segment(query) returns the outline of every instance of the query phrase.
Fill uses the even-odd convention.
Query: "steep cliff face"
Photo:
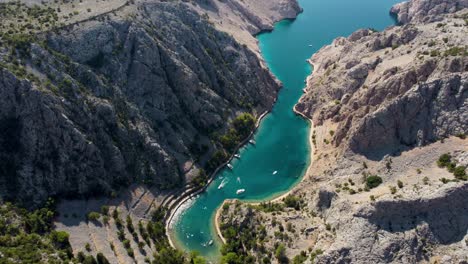
[[[467,75],[468,61],[466,55],[467,32],[462,12],[458,15],[449,15],[437,22],[429,23],[420,23],[391,28],[382,32],[363,30],[356,32],[349,37],[336,39],[332,45],[325,47],[312,57],[311,61],[314,66],[314,73],[309,79],[306,93],[296,106],[296,110],[311,118],[318,126],[328,121],[338,125],[332,140],[333,144],[365,155],[369,158],[378,159],[387,154],[391,154],[416,146],[421,146],[441,138],[459,134],[466,134],[468,130],[467,101],[468,96]]]
[[[274,23],[282,19],[294,19],[302,10],[296,0],[245,0],[241,1],[237,0],[218,1],[214,0],[199,0],[194,2],[193,8],[201,15],[209,18],[216,28],[231,35],[242,44],[246,45],[260,56],[260,51],[257,44],[257,40],[254,36],[260,32],[272,30]]]
[[[414,0],[400,3],[392,7],[390,12],[395,15],[399,23],[403,24],[421,22],[432,22],[440,19],[440,16],[447,13],[454,13],[465,8],[468,8],[468,0],[456,0],[458,1],[450,0]]]
[[[3,197],[12,198],[37,204],[49,196],[74,197],[84,195],[108,194],[122,186],[137,182],[150,184],[162,189],[172,188],[183,182],[187,174],[195,174],[221,145],[217,141],[217,135],[222,134],[229,125],[229,120],[242,112],[257,114],[270,108],[275,99],[279,85],[261,63],[256,54],[227,34],[214,28],[206,17],[202,18],[189,4],[178,2],[155,2],[140,3],[120,9],[109,15],[95,18],[43,34],[31,44],[3,40],[0,54],[1,68],[0,77],[2,139],[0,152],[2,157],[0,183]]]

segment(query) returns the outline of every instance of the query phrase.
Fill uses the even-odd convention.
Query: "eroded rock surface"
[[[468,8],[468,0],[416,0],[418,1],[413,0],[397,4],[393,7],[390,12],[396,15],[398,22],[402,24],[421,22],[432,22],[441,19],[441,15],[449,13],[454,13],[465,8]]]
[[[449,15],[439,22],[414,24],[391,28],[381,32],[373,32],[369,30],[360,30],[349,37],[336,39],[333,44],[322,49],[312,57],[311,62],[314,66],[314,73],[309,79],[306,93],[300,100],[295,109],[311,118],[317,126],[329,120],[338,125],[332,141],[333,144],[374,159],[379,159],[388,154],[392,154],[416,146],[421,146],[448,136],[468,133],[468,119],[467,112],[468,84],[466,48],[468,32],[460,13],[456,15]]]
[[[15,57],[8,56],[9,48],[1,47],[0,61],[4,62],[0,74],[2,135],[0,188],[4,197],[28,202],[29,206],[37,205],[50,196],[77,197],[108,194],[132,183],[146,183],[161,189],[170,189],[193,177],[221,147],[215,138],[229,127],[229,120],[244,111],[258,115],[271,107],[275,100],[280,85],[263,65],[255,51],[214,26],[209,17],[201,16],[196,3],[147,1],[137,1],[100,16],[87,18],[82,22],[66,25],[57,30],[44,33],[22,52],[18,52]],[[258,30],[268,29],[276,19],[297,14],[297,2],[290,0],[270,8],[267,14],[256,14],[262,22],[257,25]],[[26,69],[26,75],[18,74],[18,70]],[[234,1],[229,1],[233,5],[247,5]]]

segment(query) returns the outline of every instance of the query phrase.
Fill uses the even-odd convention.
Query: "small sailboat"
[[[233,166],[229,163],[228,162],[227,167],[232,170],[233,168]]]
[[[240,177],[237,177],[237,182],[240,183],[241,183],[241,181]]]
[[[275,171],[271,174],[276,175],[278,171]]]
[[[314,45],[310,44],[307,46],[311,47]]]
[[[238,189],[236,192],[237,195],[241,194],[245,192],[245,189]]]
[[[239,154],[235,154],[234,157],[240,159],[240,155]]]

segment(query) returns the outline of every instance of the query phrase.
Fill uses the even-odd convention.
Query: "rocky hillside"
[[[406,149],[427,144],[441,138],[468,133],[467,85],[468,75],[467,45],[468,38],[465,13],[461,11],[455,15],[439,18],[439,22],[410,24],[404,26],[391,28],[382,32],[375,32],[371,30],[359,30],[347,38],[337,38],[331,46],[326,46],[312,57],[311,62],[314,66],[314,73],[309,79],[305,94],[300,100],[295,109],[313,120],[315,124],[320,126],[327,122],[333,123],[335,131],[330,140],[332,144],[365,155],[369,158],[378,159],[387,154],[393,154]]]
[[[464,0],[455,0],[457,1],[449,0],[414,0],[410,1],[407,1],[397,4],[389,11],[396,16],[398,23],[403,24],[413,23],[420,22],[424,23],[433,22],[441,19],[441,15],[448,13],[454,13],[465,8],[468,8],[468,1]]]
[[[43,6],[30,6],[15,2],[2,4],[2,14],[7,19],[26,16],[24,23],[11,24],[11,29],[3,27],[0,50],[0,91],[1,95],[0,128],[0,188],[3,198],[38,204],[50,196],[71,197],[108,194],[131,183],[145,183],[161,189],[170,189],[197,175],[200,167],[210,169],[219,162],[225,147],[218,139],[230,126],[229,121],[244,111],[256,115],[270,108],[275,99],[279,86],[252,49],[239,43],[231,36],[215,28],[209,17],[200,15],[197,9],[201,3],[146,1],[121,3],[116,0],[114,8],[100,14],[91,9],[86,17],[81,4],[64,2],[55,10],[54,3],[45,1]],[[290,3],[290,14],[298,12],[296,1],[281,1]],[[61,9],[74,8],[75,4],[80,8],[63,17]],[[272,23],[272,18],[258,28]],[[67,19],[79,16],[79,21]]]
[[[273,29],[274,22],[284,19],[294,19],[302,10],[296,0],[245,0],[241,1],[235,0],[218,1],[214,0],[196,0],[195,8],[201,15],[208,16],[218,29],[232,35],[238,41],[246,45],[253,50],[259,52],[255,35],[263,31],[269,31]]]
[[[314,67],[314,72],[308,79],[304,95],[294,110],[312,120],[313,163],[302,181],[286,196],[272,203],[260,204],[246,204],[231,202],[224,205],[218,218],[223,236],[227,241],[226,252],[234,253],[243,258],[253,258],[259,263],[265,260],[278,263],[467,263],[468,237],[466,198],[468,193],[467,185],[468,145],[466,139],[468,119],[468,62],[467,58],[468,32],[468,12],[465,1],[413,1],[395,6],[392,10],[402,25],[388,28],[380,33],[370,29],[359,30],[346,38],[339,38],[315,54],[310,60]]]

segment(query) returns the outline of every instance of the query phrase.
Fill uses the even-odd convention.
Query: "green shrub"
[[[381,177],[380,177],[376,175],[373,175],[366,178],[366,187],[368,187],[370,189],[374,188],[378,186],[383,182]]]
[[[238,116],[232,121],[232,128],[228,130],[226,134],[220,137],[220,141],[224,148],[231,152],[233,151],[236,146],[252,132],[255,127],[255,121],[256,123],[255,117],[249,113],[243,113]]]
[[[69,235],[67,232],[61,231],[52,231],[50,235],[51,237],[52,242],[56,244],[57,246],[58,247],[63,249],[71,247],[70,246],[69,239]]]
[[[301,251],[301,253],[300,254],[295,256],[293,259],[293,264],[300,264],[304,263],[307,259],[307,255],[305,251]]]
[[[97,212],[92,212],[88,213],[87,217],[88,221],[96,221],[100,218],[100,214]]]
[[[397,183],[397,185],[400,189],[404,187],[404,185],[402,181],[400,180],[398,180]]]
[[[444,184],[448,183],[450,181],[444,177],[439,180]]]
[[[118,219],[119,215],[118,209],[116,208],[115,208],[112,214],[112,216],[114,219]]]
[[[219,150],[217,151],[216,151],[212,157],[207,163],[206,167],[207,171],[211,172],[216,169],[219,165],[226,161],[228,157],[226,153],[223,151]]]
[[[280,244],[276,249],[275,252],[275,256],[277,259],[279,263],[288,263],[288,259],[285,252],[286,252],[286,250],[284,244]]]
[[[466,180],[467,178],[466,171],[466,167],[464,166],[457,166],[454,170],[453,175],[454,173],[455,178],[462,180]]]
[[[205,186],[207,184],[208,180],[208,176],[203,169],[200,169],[198,174],[197,176],[193,178],[192,182],[195,186],[200,188]]]
[[[255,206],[255,208],[264,212],[274,212],[283,211],[285,205],[280,203],[276,203],[268,202],[266,203],[260,203],[259,205]]]
[[[128,231],[131,233],[135,232],[134,231],[134,228],[132,220],[130,216],[131,215],[127,215],[126,222]]]
[[[25,34],[7,34],[3,36],[6,43],[12,46],[16,49],[20,51],[23,55],[27,52],[28,52],[31,44],[34,40],[35,39],[31,36],[33,35]]]
[[[427,176],[423,178],[423,183],[424,185],[428,185],[429,183],[429,179]]]
[[[82,263],[85,264],[97,264],[97,262],[93,256],[88,255],[87,257],[86,255]]]
[[[130,241],[126,239],[122,241],[123,245],[126,249],[130,248]]]
[[[286,207],[295,208],[293,209],[300,210],[302,204],[302,200],[298,197],[293,195],[287,195],[283,200],[284,203]]]
[[[451,48],[445,51],[445,56],[451,56],[466,55],[467,53],[466,48],[464,47],[460,47],[454,46],[456,47],[451,47]]]
[[[104,205],[102,206],[101,207],[101,214],[104,215],[108,215],[109,213],[109,206]]]

